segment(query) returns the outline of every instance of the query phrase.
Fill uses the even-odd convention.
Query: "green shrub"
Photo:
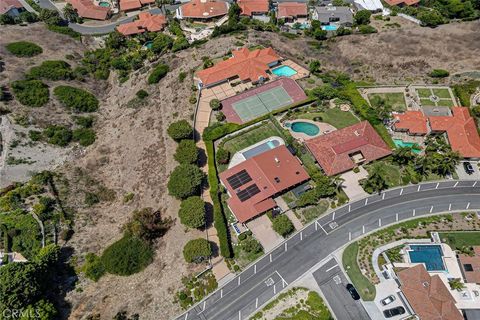
[[[217,99],[212,99],[209,104],[210,104],[211,109],[214,110],[219,110],[221,107],[221,102]]]
[[[171,138],[178,141],[178,140],[187,139],[191,138],[193,135],[193,129],[189,122],[185,120],[180,120],[173,123],[168,127],[167,132]]]
[[[81,39],[81,35],[80,33],[75,31],[69,27],[68,26],[64,26],[47,24],[47,27],[50,31],[62,34],[67,35],[75,39]]]
[[[291,223],[290,219],[284,214],[277,216],[273,219],[272,224],[274,231],[276,232],[283,237],[285,237],[292,233],[295,229],[292,222]]]
[[[187,73],[185,72],[180,72],[178,78],[179,78],[179,82],[184,82],[185,78],[187,77]]]
[[[47,85],[42,82],[38,80],[20,80],[12,83],[11,86],[14,95],[18,101],[22,104],[26,106],[33,107],[40,107],[44,105],[48,102],[49,98],[49,90]]]
[[[149,95],[148,92],[142,89],[138,91],[137,90],[136,95],[138,98],[143,100],[144,99]]]
[[[95,118],[92,116],[79,116],[74,118],[76,124],[81,127],[84,128],[91,128],[93,125]]]
[[[159,33],[155,38],[152,43],[152,45],[151,50],[156,53],[160,53],[158,54],[164,53],[170,49],[172,47],[173,43],[173,39],[169,36],[165,34],[161,33]]]
[[[218,139],[224,136],[229,133],[236,131],[240,127],[238,124],[230,123],[214,123],[214,124],[206,128],[205,129],[202,135],[203,140],[206,141],[213,141]]]
[[[64,126],[56,125],[49,125],[43,132],[43,133],[48,139],[48,143],[64,147],[68,145],[72,139],[72,131],[68,128]]]
[[[246,239],[247,237],[248,236],[244,233],[241,233],[238,237],[239,240],[242,241]]]
[[[354,19],[355,19],[356,24],[361,25],[368,25],[370,22],[371,12],[368,10],[359,10],[355,15]]]
[[[190,263],[194,262],[195,263],[199,263],[207,259],[211,256],[212,252],[210,243],[206,239],[200,238],[193,240],[189,241],[185,246],[183,250],[183,254],[186,261]]]
[[[97,194],[90,192],[86,192],[84,198],[84,203],[89,207],[90,207],[100,202],[100,200]]]
[[[44,51],[41,47],[34,43],[25,41],[20,41],[18,42],[14,42],[10,43],[6,46],[7,50],[16,56],[21,57],[31,57],[42,53]]]
[[[217,151],[216,153],[217,163],[222,164],[228,164],[230,159],[230,152],[226,149],[220,147]]]
[[[37,141],[41,140],[42,136],[42,133],[39,131],[33,130],[29,130],[28,134],[30,139],[33,141]]]
[[[176,151],[173,158],[181,164],[193,164],[197,162],[199,154],[199,151],[194,141],[195,140],[181,140],[178,145]]]
[[[32,67],[27,74],[26,77],[30,79],[45,79],[54,81],[61,80],[67,80],[73,78],[73,73],[71,67],[67,62],[59,60],[48,60],[43,62],[38,66]]]
[[[94,254],[89,252],[86,256],[86,262],[83,268],[86,277],[96,282],[105,274],[105,268],[100,258]]]
[[[175,198],[183,199],[196,194],[200,192],[200,188],[204,178],[204,174],[197,166],[189,164],[181,164],[174,169],[170,176],[167,186],[170,195],[177,197]]]
[[[69,86],[59,86],[54,89],[54,94],[61,103],[66,107],[73,110],[75,112],[93,112],[97,110],[99,105],[99,102],[95,96],[89,92],[82,89]]]
[[[433,69],[429,74],[430,77],[435,78],[444,78],[449,76],[450,75],[449,71],[441,69]]]
[[[118,275],[127,276],[141,271],[153,261],[153,249],[145,242],[138,238],[126,235],[125,236],[108,247],[106,248],[101,257],[103,263],[107,272]]]
[[[192,228],[200,228],[205,226],[205,216],[206,212],[205,207],[205,202],[198,196],[192,196],[182,201],[180,206],[179,215],[181,223],[186,226]]]
[[[376,33],[377,31],[373,26],[369,25],[362,25],[358,27],[361,34],[367,34]]]
[[[74,141],[78,141],[81,146],[87,146],[92,144],[95,142],[96,136],[95,131],[89,128],[78,128],[80,129],[75,129],[73,132],[73,139]]]
[[[168,72],[169,71],[169,67],[168,66],[163,64],[158,64],[160,65],[156,66],[149,76],[148,79],[148,84],[155,84],[159,82]]]

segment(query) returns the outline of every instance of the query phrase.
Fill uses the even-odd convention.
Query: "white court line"
[[[335,265],[327,269],[325,272],[327,272],[327,273],[337,267],[338,267],[338,264]]]

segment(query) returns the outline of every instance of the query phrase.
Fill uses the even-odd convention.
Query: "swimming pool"
[[[321,26],[321,29],[325,31],[334,31],[338,29],[339,28],[335,25],[324,25],[326,26]]]
[[[290,77],[298,73],[292,68],[288,66],[282,66],[272,70],[272,73],[278,76],[283,76]]]
[[[147,41],[144,45],[146,48],[151,49],[153,45],[153,41]]]
[[[319,127],[316,125],[312,123],[300,121],[298,121],[285,125],[288,127],[293,131],[303,133],[309,136],[313,136],[317,135],[320,131]]]
[[[266,142],[265,142],[246,151],[242,152],[242,156],[243,155],[245,159],[248,159],[267,151],[268,151],[277,147],[281,144],[278,140],[270,140]]]
[[[412,263],[424,263],[428,271],[446,271],[446,269],[443,260],[443,253],[440,245],[410,245],[410,250],[408,250],[409,257]]]
[[[406,142],[400,139],[393,139],[394,143],[396,147],[406,147],[411,148],[413,153],[417,153],[417,154],[421,152],[421,149],[416,148],[413,146],[417,145],[418,146],[416,143]]]
[[[110,3],[109,2],[101,1],[100,3],[99,1],[99,6],[102,7],[110,7]]]

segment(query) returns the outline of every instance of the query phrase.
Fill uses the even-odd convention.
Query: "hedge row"
[[[229,236],[227,220],[223,211],[220,198],[220,193],[217,176],[217,172],[215,164],[215,158],[214,145],[212,141],[205,141],[208,161],[208,181],[210,188],[210,192],[213,203],[214,224],[216,229],[220,244],[220,252],[223,257],[228,258],[232,257],[233,253],[231,245]]]

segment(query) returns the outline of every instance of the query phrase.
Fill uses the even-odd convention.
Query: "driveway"
[[[397,281],[393,279],[389,279],[379,283],[379,284],[375,286],[377,293],[375,299],[372,303],[376,305],[377,309],[378,309],[383,313],[384,310],[390,309],[399,306],[403,306],[407,312],[405,314],[396,316],[389,319],[393,320],[402,319],[411,314],[409,308],[406,303],[405,299],[401,293],[398,287]],[[386,306],[383,306],[380,301],[391,295],[395,297],[394,301]]]
[[[356,173],[352,170],[345,173],[340,176],[344,181],[342,183],[344,192],[345,192],[351,201],[353,201],[362,198],[367,197],[368,195],[359,184],[359,180],[367,177],[368,173],[363,167],[359,167],[360,171]]]
[[[473,161],[469,161],[471,164],[475,172],[472,174],[467,174],[464,168],[463,162],[460,162],[456,169],[456,172],[460,180],[479,180],[480,178],[480,170],[478,164],[478,162]]]
[[[349,282],[335,259],[331,259],[324,265],[314,272],[313,271],[313,276],[318,284],[334,314],[336,319],[347,320],[369,320],[370,318],[362,305],[360,300],[355,301],[350,295],[346,288],[346,286]]]
[[[265,214],[247,223],[247,227],[251,230],[256,239],[261,243],[264,249],[264,252],[267,252],[271,250],[283,241],[284,239],[273,230],[271,221],[266,214]]]

